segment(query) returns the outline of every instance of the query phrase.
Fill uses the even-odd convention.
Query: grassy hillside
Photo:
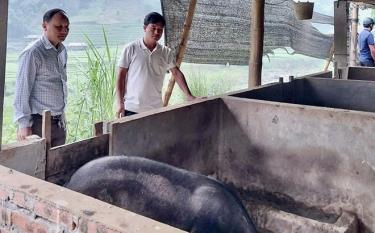
[[[54,0],[34,0],[30,1],[16,0],[9,0],[9,13],[8,22],[9,26],[8,37],[14,40],[22,40],[23,37],[30,34],[39,34],[41,31],[41,23],[43,14],[48,10],[54,8],[60,8],[65,10],[69,16],[72,24],[80,23],[99,24],[113,24],[117,23],[122,24],[136,23],[140,22],[145,14],[151,11],[160,11],[160,2],[157,0],[149,0],[151,1],[141,0],[137,1],[133,0],[119,1],[121,0],[87,0],[83,1],[69,0],[60,1]]]

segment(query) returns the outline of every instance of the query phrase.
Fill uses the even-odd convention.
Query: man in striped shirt
[[[44,32],[41,38],[30,45],[22,52],[19,58],[19,66],[16,79],[16,85],[14,105],[15,114],[14,119],[18,123],[17,140],[23,140],[27,136],[33,134],[42,136],[42,114],[44,110],[50,110],[52,115],[51,122],[51,146],[57,146],[65,143],[66,135],[64,113],[67,97],[67,87],[66,83],[67,79],[66,71],[67,55],[66,49],[62,43],[68,35],[69,29],[69,20],[65,12],[60,9],[51,9],[44,14],[42,27]]]

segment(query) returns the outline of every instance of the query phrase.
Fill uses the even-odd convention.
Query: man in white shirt
[[[123,50],[119,62],[119,68],[116,86],[116,105],[117,103],[116,115],[118,118],[125,115],[129,115],[157,108],[162,107],[162,88],[165,75],[168,70],[172,73],[177,83],[186,96],[187,100],[191,100],[195,99],[188,87],[184,76],[175,63],[175,55],[169,48],[158,43],[163,33],[165,25],[165,20],[163,16],[156,12],[152,12],[145,16],[144,23],[144,37],[126,45]]]
[[[64,110],[66,105],[67,93],[67,87],[66,83],[67,79],[66,71],[67,57],[66,49],[62,43],[69,33],[69,20],[65,12],[60,9],[51,9],[44,14],[42,27],[44,32],[41,38],[30,45],[22,52],[19,58],[19,66],[16,78],[16,84],[14,104],[15,113],[14,120],[18,123],[17,140],[23,140],[27,136],[33,134],[42,136],[42,114],[44,110],[50,110],[52,115],[51,120],[51,146],[57,146],[65,143],[66,135],[64,117]]]

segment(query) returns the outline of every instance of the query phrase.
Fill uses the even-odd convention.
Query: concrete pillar
[[[335,49],[334,54],[335,61],[337,62],[337,68],[339,69],[348,66],[349,48],[348,44],[349,38],[349,4],[351,3],[344,1],[335,1],[334,4],[334,45]]]
[[[4,100],[5,78],[6,55],[7,39],[7,32],[8,10],[8,0],[0,0],[0,149],[1,151],[2,131],[3,120]]]
[[[349,61],[350,66],[356,66],[357,62],[356,60],[357,56],[357,47],[358,39],[357,41],[358,25],[358,19],[359,7],[357,3],[351,3],[351,10],[352,8],[351,17],[351,38],[350,59],[350,63]]]

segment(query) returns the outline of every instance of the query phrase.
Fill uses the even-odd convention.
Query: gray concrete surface
[[[185,106],[171,108],[165,112],[158,110],[129,117],[116,121],[112,124],[109,149],[111,155],[119,155],[138,156],[145,157],[193,171],[198,171],[206,175],[214,173],[218,151],[218,147],[219,115],[219,101],[217,100],[209,100]]]
[[[360,80],[375,81],[375,67],[348,67],[346,70],[347,73],[346,78],[350,80]]]
[[[296,79],[292,82],[272,85],[254,90],[233,94],[232,96],[243,98],[247,98],[288,103],[334,108],[371,112],[375,112],[375,102],[370,100],[375,100],[375,82],[369,81],[341,80],[337,80],[322,78],[302,78],[300,79]]]
[[[333,73],[332,75],[332,71],[321,71],[323,72],[319,72],[306,75],[297,77],[300,78],[305,78],[309,77],[322,78],[327,78],[332,79]]]
[[[45,172],[46,174],[46,180],[53,183],[62,185],[66,183],[70,178],[74,172],[86,163],[97,158],[108,155],[108,147],[109,135],[107,134],[97,136],[84,140],[79,141],[61,146],[51,148],[48,153]]]
[[[312,219],[303,217],[264,205],[258,204],[254,204],[256,205],[251,205],[247,208],[250,213],[254,216],[253,220],[258,227],[261,233],[280,233],[280,232],[297,233],[357,233],[358,226],[357,223],[357,219],[354,215],[344,212],[334,223],[330,223],[319,221]]]
[[[213,176],[235,188],[237,193],[244,192],[243,201],[248,204],[247,197],[258,196],[258,201],[268,199],[267,205],[304,218],[332,224],[345,212],[353,213],[358,216],[359,232],[375,232],[375,166],[374,147],[375,116],[372,101],[364,101],[373,96],[372,82],[321,79],[315,78],[307,80],[297,79],[290,83],[270,85],[234,96],[226,96],[192,104],[143,114],[114,122],[111,127],[110,150],[113,155],[120,154],[135,156],[143,156],[204,174]],[[342,109],[303,105],[299,102],[312,104],[318,102],[331,107],[360,106],[365,112]],[[252,99],[254,96],[264,98],[274,102]],[[282,100],[293,104],[276,102]]]
[[[46,159],[46,144],[45,139],[42,139],[35,135],[31,135],[26,140],[10,144],[3,145],[2,149],[0,152],[0,164],[9,168],[11,168],[23,173],[42,179],[46,178],[45,177]]]
[[[224,101],[220,132],[218,175],[220,180],[246,190],[263,190],[277,195],[273,201],[278,202],[290,199],[297,203],[302,203],[306,207],[317,207],[324,212],[339,214],[344,210],[357,214],[360,221],[361,232],[375,232],[375,206],[374,202],[375,182],[375,160],[373,156],[375,149],[373,145],[375,125],[375,114],[343,110],[279,103],[274,103],[258,100],[252,100],[227,97]],[[287,211],[293,212],[296,208],[290,205],[285,207]],[[309,210],[304,215],[309,218]]]

